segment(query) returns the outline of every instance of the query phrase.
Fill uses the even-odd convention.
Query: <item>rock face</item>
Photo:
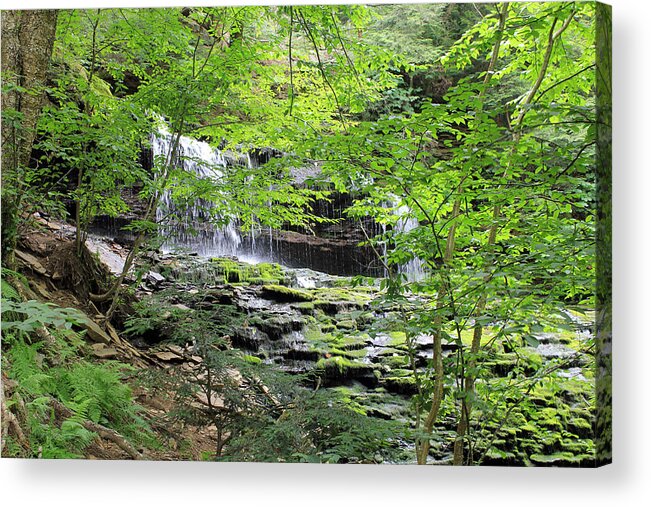
[[[376,303],[380,290],[375,284],[351,288],[350,279],[269,265],[252,266],[229,259],[202,260],[192,256],[172,258],[162,256],[152,269],[164,273],[157,287],[140,296],[156,299],[155,305],[163,327],[157,331],[159,339],[177,340],[174,326],[180,326],[199,311],[206,322],[219,323],[220,333],[247,356],[290,373],[301,374],[310,373],[320,387],[343,391],[372,417],[409,421],[413,417],[410,400],[418,392],[413,365],[423,374],[432,358],[432,337],[425,334],[407,339],[399,313]],[[535,408],[529,412],[513,411],[519,422],[511,422],[522,445],[515,450],[511,439],[495,439],[493,447],[485,453],[483,464],[532,464],[538,466],[585,466],[590,460],[591,415],[580,398],[592,388],[585,376],[587,356],[578,354],[570,342],[582,339],[579,334],[564,336],[551,333],[540,337],[538,348],[523,347],[516,352],[499,349],[491,350],[485,364],[496,378],[505,377],[516,367],[533,375],[546,361],[567,360],[570,353],[577,357],[559,371],[555,381],[564,388],[533,390],[527,405]],[[442,421],[437,438],[443,439],[432,451],[438,460],[448,460],[456,421]],[[486,432],[486,441],[492,441],[491,433],[500,429],[497,424],[478,426],[477,432]],[[459,344],[444,343],[444,355],[455,354]],[[167,361],[176,360],[169,348],[163,354]]]

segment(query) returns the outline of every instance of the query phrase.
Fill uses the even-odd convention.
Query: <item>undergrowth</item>
[[[133,445],[156,446],[155,438],[133,397],[130,387],[125,383],[124,376],[131,368],[127,365],[115,362],[93,363],[86,357],[87,347],[81,335],[71,328],[84,317],[78,311],[32,301],[20,302],[17,290],[3,279],[2,318],[2,350],[3,389],[6,396],[4,409],[9,410],[20,426],[19,430],[9,428],[3,447],[3,457],[84,458],[84,452],[97,437],[90,423],[98,424],[115,431]],[[49,339],[43,340],[43,331]]]

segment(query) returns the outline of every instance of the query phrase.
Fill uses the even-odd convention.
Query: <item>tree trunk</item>
[[[43,102],[43,93],[42,88],[45,83],[56,31],[57,11],[51,10],[34,10],[30,11],[2,11],[2,150],[2,255],[3,263],[11,265],[13,261],[13,252],[16,241],[16,231],[22,193],[21,184],[21,170],[28,166],[36,133],[36,128]]]

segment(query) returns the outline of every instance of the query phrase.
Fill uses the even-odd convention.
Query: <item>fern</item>
[[[7,352],[7,359],[11,365],[11,369],[7,369],[9,377],[17,381],[18,388],[25,396],[37,396],[47,391],[46,383],[52,378],[44,372],[41,364],[42,360],[38,350],[42,347],[42,343],[26,344],[23,339],[19,339]]]
[[[17,279],[21,283],[26,284],[27,282],[24,276],[14,271],[5,268],[1,268],[0,289],[0,300],[3,306],[4,306],[5,301],[19,302],[23,300],[18,290],[5,279],[7,276],[11,276]],[[4,316],[5,319],[12,320],[19,320],[20,316],[14,312],[7,312]]]
[[[0,270],[0,275],[3,280],[8,277],[12,277],[16,279],[22,283],[26,287],[28,287],[29,283],[27,278],[22,274],[16,271],[9,269],[3,266]]]
[[[32,449],[42,448],[41,456],[51,458],[68,458],[81,457],[81,453],[96,435],[84,428],[84,422],[89,421],[102,424],[114,429],[127,438],[142,443],[153,445],[157,444],[148,425],[139,414],[140,408],[134,401],[130,387],[123,382],[121,370],[127,366],[117,363],[91,364],[84,360],[68,361],[62,366],[48,367],[39,351],[43,346],[42,342],[27,344],[24,336],[17,336],[3,358],[3,367],[17,384],[17,389],[12,398],[7,400],[9,406],[13,406],[19,397],[24,400],[27,414],[26,427]],[[56,419],[52,404],[53,399],[58,400],[72,412],[71,416],[62,422]]]
[[[0,292],[1,298],[14,301],[20,301],[20,295],[16,289],[8,282],[4,279],[0,279]]]

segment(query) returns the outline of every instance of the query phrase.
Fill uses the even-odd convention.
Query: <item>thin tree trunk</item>
[[[425,464],[430,448],[429,436],[432,432],[434,423],[438,417],[443,397],[443,379],[444,375],[442,359],[442,346],[441,335],[442,319],[439,314],[434,321],[435,332],[433,338],[433,353],[435,381],[431,407],[423,427],[426,437],[416,443],[417,460],[418,464]],[[461,183],[457,189],[457,196],[453,205],[451,223],[446,243],[446,248],[443,261],[446,270],[454,256],[456,245],[456,218],[460,215],[461,205]],[[484,88],[481,93],[483,95],[492,75],[498,58],[509,5],[508,3],[504,3],[500,11],[498,26],[498,38],[494,45],[490,62],[483,81]],[[442,283],[442,287],[437,296],[437,311],[444,306],[446,298],[450,292],[449,275],[446,274]]]
[[[553,20],[549,33],[547,47],[536,81],[521,105],[521,110],[513,125],[514,129],[512,140],[511,155],[514,155],[522,136],[522,128],[528,107],[532,102],[542,83],[547,73],[555,42],[569,26],[573,18],[573,14],[567,18],[559,29],[555,31],[558,18]],[[464,440],[468,429],[472,409],[476,376],[471,373],[465,377],[461,414],[457,428],[457,437],[455,441],[453,465],[464,465]],[[467,371],[475,372],[476,356],[479,351],[483,334],[483,328],[482,324],[476,324],[473,330],[473,338],[470,349],[471,357],[468,363]],[[493,207],[492,220],[487,241],[488,251],[495,245],[499,219],[501,215],[501,205],[497,204]],[[474,312],[475,317],[479,317],[484,312],[487,302],[487,297],[485,293],[479,299]],[[510,160],[502,176],[508,175],[510,168]],[[490,275],[486,275],[485,282],[488,282]]]

